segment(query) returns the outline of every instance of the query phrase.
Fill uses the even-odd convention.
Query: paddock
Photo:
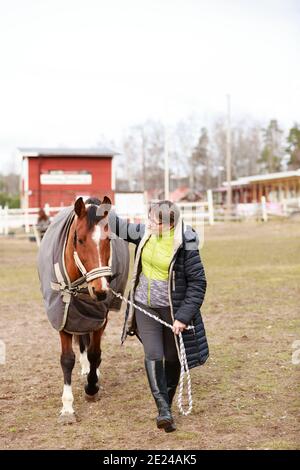
[[[26,240],[0,237],[0,264],[1,284],[0,307],[0,340],[6,351],[0,362],[0,448],[5,449],[256,449],[300,449],[299,410],[300,364],[295,349],[300,337],[300,221],[283,220],[266,223],[249,222],[220,224],[213,226],[205,226],[205,239],[201,252],[208,283],[207,293],[202,310],[210,348],[210,358],[206,364],[191,371],[194,404],[192,414],[186,417],[180,416],[175,405],[174,413],[178,427],[177,433],[167,434],[155,428],[156,409],[146,382],[142,348],[136,338],[129,338],[123,347],[119,345],[124,312],[109,314],[109,322],[102,341],[101,388],[99,401],[91,404],[85,401],[77,351],[77,359],[73,375],[73,390],[79,422],[63,427],[57,420],[61,404],[62,374],[59,361],[60,351],[59,335],[50,325],[45,314],[36,271],[37,245]]]

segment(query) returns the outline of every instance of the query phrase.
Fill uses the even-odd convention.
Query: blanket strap
[[[77,251],[74,251],[74,259],[75,263],[82,275],[80,278],[74,281],[68,285],[65,281],[60,269],[59,263],[54,263],[54,268],[57,282],[51,282],[51,288],[56,291],[61,291],[61,294],[65,303],[70,302],[70,296],[72,295],[76,296],[79,291],[84,288],[88,287],[88,282],[101,277],[111,277],[111,279],[114,277],[112,273],[111,266],[107,266],[99,267],[93,269],[88,272],[85,267],[81,261]],[[111,264],[111,258],[110,256],[109,264]]]
[[[79,291],[87,287],[86,277],[84,275],[78,279],[74,281],[69,285],[66,284],[60,269],[59,262],[54,265],[55,274],[58,282],[51,282],[51,288],[56,291],[61,291],[61,295],[63,296],[63,302],[69,303],[71,295],[75,295],[76,296]]]
[[[65,281],[60,269],[59,263],[54,264],[54,268],[57,282],[51,282],[51,288],[56,291],[61,291],[61,294],[65,303],[70,302],[70,296],[72,295],[76,296],[79,291],[89,286],[87,283],[91,281],[100,277],[113,277],[111,267],[109,266],[99,267],[95,268],[88,272],[87,272],[78,255],[77,252],[74,252],[74,259],[76,264],[78,268],[81,272],[82,276],[68,285]]]

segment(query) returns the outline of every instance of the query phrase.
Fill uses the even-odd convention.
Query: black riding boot
[[[157,418],[157,427],[162,428],[167,432],[172,432],[177,428],[173,428],[173,418],[171,414],[168,396],[166,379],[165,374],[164,365],[162,360],[151,360],[145,359],[145,367],[151,391],[156,403],[159,414]]]
[[[165,364],[165,373],[166,377],[168,394],[170,407],[171,407],[176,391],[180,376],[181,366],[179,360],[175,361],[167,361],[166,359]]]

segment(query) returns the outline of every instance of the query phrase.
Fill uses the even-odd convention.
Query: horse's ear
[[[79,197],[76,201],[74,205],[74,209],[76,214],[79,218],[84,217],[86,213],[86,208],[82,197]]]
[[[110,198],[106,196],[105,195],[101,204],[101,206],[104,206],[104,215],[106,218],[106,216],[111,209],[111,205],[112,205]]]
[[[106,196],[104,196],[102,203],[103,204],[107,204],[111,206],[112,203],[111,202],[110,198]]]

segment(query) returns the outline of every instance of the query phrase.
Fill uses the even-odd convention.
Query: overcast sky
[[[276,117],[285,129],[300,119],[300,0],[0,0],[0,171],[11,171],[14,151],[19,146],[95,146],[102,135],[118,140],[127,127],[149,118],[161,119],[170,125],[192,113],[200,115],[202,125],[209,125],[213,117],[225,111],[227,93],[231,93],[233,120],[245,115],[263,122]]]

